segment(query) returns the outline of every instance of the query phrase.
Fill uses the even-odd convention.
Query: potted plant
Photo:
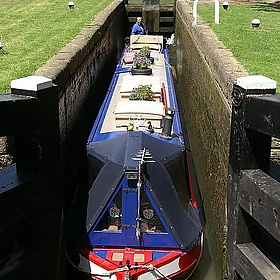
[[[148,57],[150,57],[151,50],[149,46],[143,46],[138,53],[138,55]]]
[[[143,56],[136,55],[133,60],[133,64],[134,68],[141,69],[147,69],[151,64],[150,60],[147,57]]]
[[[140,50],[137,55],[142,56],[144,56],[147,57],[150,61],[152,65],[154,62],[154,57],[152,57],[150,56],[151,52],[151,50],[149,46],[143,46]]]
[[[154,99],[154,93],[151,88],[153,86],[151,85],[139,85],[138,87],[134,88],[132,92],[129,97],[130,100],[140,100],[153,101]]]
[[[135,74],[144,75],[151,75],[152,73],[152,69],[148,67],[151,65],[151,62],[148,57],[136,55],[135,56],[133,60],[132,75],[137,75]]]

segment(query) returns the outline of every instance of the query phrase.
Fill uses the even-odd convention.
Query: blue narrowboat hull
[[[190,153],[186,151],[168,52],[164,46],[162,36],[131,36],[130,43],[123,52],[100,110],[90,133],[87,145],[89,190],[87,196],[75,202],[68,213],[66,230],[68,241],[67,255],[71,264],[86,275],[93,279],[135,280],[188,278],[198,264],[202,249],[202,229],[194,195],[193,174],[190,168]],[[151,76],[137,76],[133,73],[133,60],[127,62],[126,57],[139,58],[141,50],[148,48],[153,58],[151,68]],[[132,100],[132,95],[138,94],[136,89],[143,86],[152,91],[152,97],[147,98],[147,92],[136,100]]]

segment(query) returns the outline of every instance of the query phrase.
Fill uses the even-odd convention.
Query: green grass
[[[280,8],[274,8],[266,4],[260,4],[250,5],[246,4],[240,5],[236,5],[230,4],[228,11],[223,10],[222,6],[220,6],[220,25],[214,23],[214,4],[198,4],[198,13],[205,23],[209,23],[211,27],[218,37],[220,41],[224,43],[226,47],[230,49],[236,58],[244,67],[250,75],[263,75],[277,81],[277,92],[280,92]],[[250,22],[255,18],[259,19],[261,23],[260,27],[253,29]]]
[[[75,0],[75,9],[69,10],[67,5],[68,1],[54,0],[1,0],[0,17],[1,21],[0,30],[0,41],[5,45],[0,54],[0,92],[9,92],[11,80],[31,75],[51,57],[70,41],[86,26],[91,22],[94,16],[110,4],[114,0]],[[250,74],[257,74],[264,75],[277,81],[277,91],[280,93],[280,10],[264,4],[252,5],[235,5],[231,4],[228,11],[220,10],[220,25],[215,25],[214,20],[214,4],[198,4],[198,12],[205,22],[209,23],[219,38],[233,53],[238,60]],[[252,18],[258,18],[261,22],[260,29],[252,29],[251,24]]]
[[[0,9],[0,17],[1,21],[0,28],[0,41],[3,43],[4,47],[0,54],[0,92],[10,92],[10,80],[32,75],[42,65],[70,41],[85,27],[91,22],[94,16],[114,1],[112,0],[74,0],[75,8],[70,10],[67,5],[69,1],[53,0],[30,0],[26,1],[20,0],[1,0]]]

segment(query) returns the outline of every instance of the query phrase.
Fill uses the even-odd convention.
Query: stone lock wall
[[[114,70],[124,45],[124,39],[126,34],[127,20],[124,3],[120,0],[116,0],[96,16],[92,22],[84,29],[79,34],[44,65],[37,70],[35,74],[49,78],[58,86],[59,94],[59,113],[60,125],[61,153],[65,177],[65,193],[69,192],[69,197],[71,197],[71,188],[75,188],[76,180],[78,180],[80,169],[79,165],[84,159],[86,143],[92,125],[110,82]]]
[[[37,70],[35,74],[51,78],[56,85],[58,85],[60,93],[60,114],[62,139],[66,137],[67,132],[71,129],[79,115],[83,104],[87,96],[102,72],[106,68],[110,68],[107,66],[115,65],[124,45],[125,17],[125,8],[122,1],[117,0],[97,15],[89,26],[80,32],[80,34],[63,48],[44,65]],[[102,80],[106,83],[107,77]]]
[[[231,95],[233,84],[238,77],[248,75],[241,65],[237,62],[229,50],[225,48],[208,26],[202,23],[193,26],[192,9],[186,1],[177,1],[175,30],[176,44],[175,64],[177,76],[177,87],[181,116],[187,130],[199,184],[201,197],[200,205],[204,210],[204,218],[208,241],[218,279],[226,278],[226,190],[228,174],[228,164],[230,129],[230,121]]]
[[[124,44],[124,38],[126,33],[127,19],[124,5],[122,1],[117,0],[95,17],[92,23],[37,71],[35,74],[49,78],[51,82],[49,87],[37,90],[29,84],[33,82],[34,77],[26,77],[28,82],[22,87],[11,88],[11,94],[1,95],[0,167],[1,174],[0,203],[0,222],[1,226],[0,237],[0,279],[66,279],[67,273],[66,268],[64,232],[63,227],[63,219],[66,215],[68,206],[78,183],[86,170],[85,166],[80,165],[85,162],[85,150],[87,138],[94,120],[105,94]],[[16,162],[11,164],[10,152],[15,155]]]
[[[217,39],[208,26],[200,23],[196,26],[192,26],[192,11],[187,2],[178,0],[176,6],[176,41],[175,64],[177,76],[177,89],[180,109],[182,120],[186,127],[197,173],[201,196],[200,206],[204,208],[205,225],[209,244],[218,278],[222,279],[226,277],[226,190],[228,171],[228,162],[230,127],[230,115],[232,86],[237,77],[249,75],[237,62],[232,55]],[[66,192],[74,186],[79,174],[79,162],[83,161],[85,145],[90,129],[107,87],[123,46],[126,32],[127,20],[124,3],[120,0],[116,0],[95,18],[93,22],[86,28],[71,42],[37,71],[35,74],[51,78],[58,87],[59,95],[59,112],[61,149],[63,163],[62,167],[64,174],[64,185]]]

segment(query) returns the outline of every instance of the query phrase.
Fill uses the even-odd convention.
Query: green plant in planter
[[[138,53],[139,56],[143,56],[148,57],[150,56],[151,50],[149,46],[143,46]]]
[[[140,100],[139,94],[136,92],[134,91],[130,94],[129,99],[130,100]]]
[[[133,67],[139,69],[144,69],[148,68],[151,64],[150,58],[149,60],[147,57],[143,56],[136,55],[133,59]]]
[[[140,100],[153,101],[154,99],[154,93],[151,88],[153,86],[151,85],[139,85],[138,87],[134,88],[132,92],[129,97],[130,100]]]

